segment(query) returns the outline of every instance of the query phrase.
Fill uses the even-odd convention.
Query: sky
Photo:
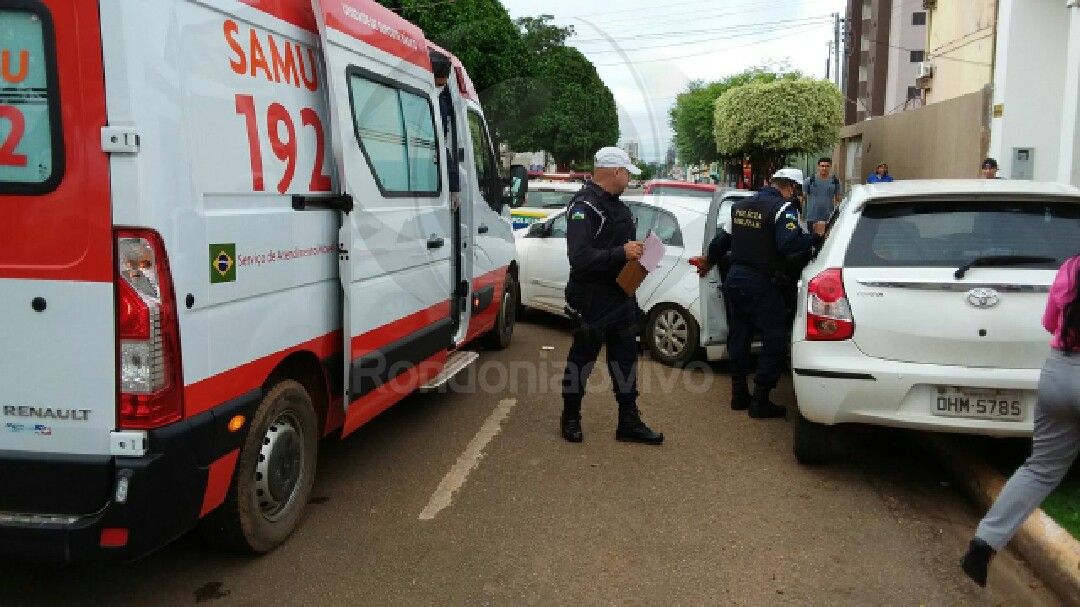
[[[668,110],[691,80],[713,81],[765,63],[785,63],[809,76],[824,78],[834,28],[831,13],[845,13],[845,0],[629,0],[590,2],[581,0],[502,0],[512,18],[552,14],[556,25],[574,27],[575,35],[567,42],[589,57],[613,94],[619,108],[620,144],[630,139],[639,142],[641,158],[646,161],[662,161],[674,135],[669,126]]]

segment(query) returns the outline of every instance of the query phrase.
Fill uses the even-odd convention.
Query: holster
[[[574,343],[593,344],[603,341],[604,333],[602,330],[591,327],[580,313],[568,305],[564,307],[564,311],[571,320]]]

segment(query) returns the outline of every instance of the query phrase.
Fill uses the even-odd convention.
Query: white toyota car
[[[1050,286],[1060,263],[1080,250],[1080,190],[1067,186],[1026,181],[982,180],[906,181],[857,187],[833,217],[823,249],[803,272],[792,344],[792,368],[799,413],[794,426],[794,452],[800,463],[822,463],[829,458],[830,431],[836,424],[855,423],[996,436],[1024,436],[1032,434],[1036,388],[1051,336],[1040,326]]]
[[[717,192],[709,205],[699,199],[669,195],[622,198],[634,216],[637,228],[636,238],[642,240],[651,229],[665,245],[665,255],[658,268],[649,274],[637,292],[638,304],[647,316],[642,337],[653,358],[668,365],[684,365],[704,353],[711,360],[726,357],[727,322],[719,287],[719,272],[715,267],[705,279],[699,278],[690,258],[702,256],[719,227],[719,217],[730,217],[730,206],[735,199],[751,195],[748,191]],[[564,293],[569,274],[566,244],[566,215],[564,209],[526,228],[515,231],[520,269],[519,279],[520,301],[523,307],[564,315],[565,298]]]

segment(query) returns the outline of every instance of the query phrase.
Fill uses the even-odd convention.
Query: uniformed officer
[[[768,395],[777,383],[783,370],[790,324],[785,308],[783,289],[787,278],[782,275],[788,257],[820,245],[822,238],[818,233],[805,233],[800,226],[797,212],[789,201],[797,183],[802,183],[802,173],[798,169],[786,168],[776,172],[765,187],[754,196],[736,202],[732,208],[732,233],[720,232],[709,245],[707,263],[699,265],[702,277],[730,251],[732,264],[722,287],[729,314],[728,346],[732,379],[732,410],[748,410],[752,418],[782,417],[786,415],[785,407],[772,403]],[[755,391],[751,397],[745,380],[750,371],[750,351],[755,329],[762,334],[762,347],[755,376]]]
[[[643,243],[635,241],[634,220],[628,208],[619,198],[626,188],[632,175],[641,174],[626,152],[616,147],[604,147],[595,154],[593,178],[572,199],[568,207],[567,246],[570,274],[565,293],[568,313],[576,325],[563,379],[563,411],[560,424],[563,437],[569,442],[581,442],[583,438],[580,414],[587,380],[603,345],[607,346],[607,361],[619,410],[616,440],[660,445],[664,435],[653,431],[642,422],[637,406],[638,314],[636,299],[626,294],[615,280],[628,260],[640,259],[643,251]]]

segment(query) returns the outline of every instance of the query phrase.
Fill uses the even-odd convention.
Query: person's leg
[[[744,410],[749,406],[750,396],[745,380],[751,371],[751,348],[754,332],[752,321],[753,299],[746,289],[746,281],[737,275],[729,275],[729,282],[724,285],[723,289],[728,325],[727,347],[729,359],[729,367],[732,383],[732,392],[731,409],[736,410]]]
[[[637,372],[639,353],[636,338],[639,331],[635,316],[636,305],[631,302],[632,308],[628,306],[624,318],[618,321],[605,335],[607,363],[618,408],[618,424],[616,432],[616,440],[654,444],[661,444],[664,436],[648,428],[641,420],[638,407]]]
[[[1031,456],[1011,477],[978,527],[969,553],[962,564],[966,573],[981,585],[985,584],[987,566],[993,551],[999,550],[1007,544],[1030,515],[1065,476],[1080,450],[1080,365],[1063,361],[1061,354],[1052,354],[1044,366],[1039,382],[1032,450]]]
[[[581,406],[586,390],[586,385],[603,343],[603,333],[590,326],[587,315],[591,312],[587,308],[590,302],[588,297],[582,295],[575,289],[568,287],[567,292],[568,305],[572,305],[574,310],[581,315],[583,324],[575,328],[569,353],[567,359],[562,381],[563,410],[560,425],[563,437],[572,442],[580,442],[583,438],[580,421]]]
[[[776,386],[784,370],[789,336],[786,310],[782,294],[778,288],[768,284],[764,284],[757,300],[758,304],[755,311],[754,324],[762,336],[762,349],[758,358],[754,395],[749,410],[751,416],[757,418],[784,417],[787,409],[770,401],[769,394]]]

